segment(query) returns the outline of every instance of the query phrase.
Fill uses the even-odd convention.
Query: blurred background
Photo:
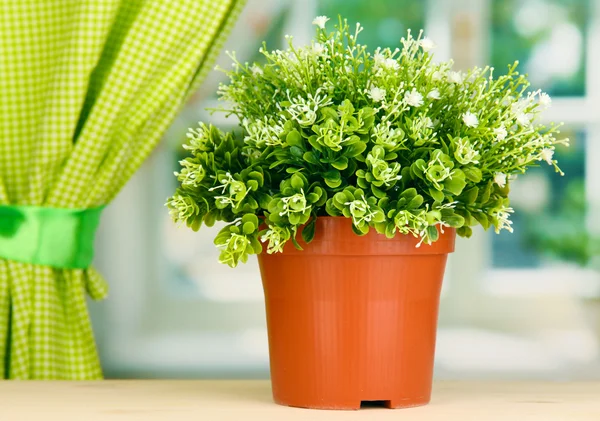
[[[439,378],[526,379],[583,379],[600,377],[600,261],[593,245],[600,237],[600,193],[600,0],[250,0],[225,48],[236,51],[241,61],[254,61],[262,39],[270,49],[283,47],[285,33],[293,35],[296,44],[308,43],[315,32],[311,21],[316,15],[343,16],[366,27],[361,40],[369,46],[395,47],[408,28],[417,33],[421,29],[438,44],[435,53],[437,60],[455,59],[457,69],[491,63],[499,73],[516,59],[530,78],[534,89],[542,88],[554,98],[545,119],[565,123],[563,134],[573,145],[555,153],[566,176],[554,174],[550,167],[536,168],[512,183],[515,234],[477,231],[471,240],[460,240],[447,268],[441,303],[435,377]],[[103,366],[108,377],[165,377],[268,378],[268,352],[262,292],[256,259],[233,270],[217,263],[217,253],[212,243],[216,228],[202,228],[199,233],[173,225],[163,204],[176,187],[173,171],[177,169],[187,128],[200,121],[211,122],[226,129],[238,123],[203,110],[216,104],[216,85],[223,80],[221,73],[213,72],[170,128],[159,148],[105,213],[98,239],[97,266],[111,284],[110,299],[90,306]],[[223,55],[218,63],[227,68],[231,61]]]

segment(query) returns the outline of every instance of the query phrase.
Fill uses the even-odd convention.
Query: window
[[[460,239],[448,265],[440,314],[440,330],[437,355],[437,375],[445,377],[510,375],[531,377],[582,376],[591,368],[598,351],[598,337],[581,314],[598,308],[579,297],[598,297],[599,274],[536,252],[530,244],[546,242],[544,221],[560,219],[560,204],[568,193],[589,202],[589,214],[600,214],[600,118],[600,55],[600,3],[589,0],[477,0],[466,2],[396,0],[250,0],[226,47],[237,52],[242,62],[260,58],[254,53],[264,38],[271,49],[280,46],[286,33],[293,34],[295,43],[304,44],[312,35],[312,18],[320,13],[334,18],[338,13],[367,27],[364,42],[370,45],[393,46],[409,27],[416,33],[424,26],[427,35],[437,42],[437,59],[455,58],[458,69],[491,62],[498,71],[517,58],[536,86],[550,92],[555,97],[547,120],[566,122],[563,133],[572,139],[572,147],[556,153],[567,175],[561,178],[543,165],[514,182],[515,234],[496,235],[477,230],[472,240]],[[173,124],[164,141],[104,215],[99,238],[97,265],[111,284],[112,292],[108,301],[91,307],[103,364],[109,376],[267,377],[268,359],[262,290],[257,265],[252,261],[233,270],[219,264],[212,241],[216,228],[203,227],[199,233],[173,226],[163,205],[176,186],[173,173],[181,156],[181,144],[187,129],[201,119],[226,128],[237,123],[203,110],[217,105],[214,93],[223,75],[214,71]],[[599,222],[590,217],[585,228],[600,230]],[[230,64],[225,55],[218,60],[222,67]]]

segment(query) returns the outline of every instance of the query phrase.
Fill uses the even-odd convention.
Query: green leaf
[[[304,152],[305,151],[301,148],[297,146],[293,146],[290,148],[290,152],[292,156],[299,158],[303,158]]]
[[[455,213],[453,209],[441,209],[441,220],[446,224],[454,228],[459,228],[465,224],[465,219],[461,216]]]
[[[269,204],[272,199],[272,198],[270,195],[266,194],[263,193],[258,196],[258,201],[260,208],[264,209],[268,209]]]
[[[298,131],[296,130],[292,130],[294,131],[289,132],[286,137],[286,143],[291,146],[301,147],[303,146],[302,137]]]
[[[444,196],[443,192],[437,190],[433,188],[430,188],[429,191],[431,197],[437,202],[443,202],[445,196]]]
[[[352,224],[352,228],[354,233],[360,236],[366,235],[369,231],[369,226],[366,224],[364,224],[359,227],[355,226],[357,225]]]
[[[469,238],[472,236],[472,230],[470,227],[466,226],[461,226],[463,227],[458,228],[456,232],[458,233],[456,234],[462,237]]]
[[[389,223],[386,225],[385,232],[385,236],[390,239],[395,237],[396,228],[394,224],[393,223]]]
[[[466,182],[464,178],[464,175],[461,177],[456,174],[444,182],[444,186],[446,190],[450,191],[453,195],[460,195],[466,185]],[[455,173],[461,170],[453,170],[453,174]]]
[[[482,226],[485,230],[489,229],[490,225],[490,222],[488,218],[487,214],[486,214],[482,212],[476,212],[472,213],[472,215]]]
[[[209,211],[204,217],[204,224],[208,227],[212,227],[215,223],[218,217],[218,215],[216,211]]]
[[[310,243],[313,239],[315,234],[316,226],[316,217],[312,218],[310,222],[306,224],[302,230],[301,235],[303,239],[306,243]]]
[[[493,184],[492,182],[488,182],[488,183],[484,189],[480,192],[479,203],[483,204],[487,204],[488,200],[489,201],[492,190]]]
[[[381,210],[376,210],[372,218],[372,222],[376,223],[380,223],[385,221],[385,215],[383,211]]]
[[[242,223],[248,223],[248,222],[252,224],[256,227],[260,226],[259,225],[259,220],[257,216],[255,214],[249,213],[250,214],[245,214],[242,218]]]
[[[315,156],[314,152],[310,151],[309,152],[305,152],[302,157],[303,157],[304,160],[312,164],[316,165],[320,164],[319,159]]]
[[[317,140],[319,138],[315,135],[313,135],[309,137],[308,140],[311,145],[314,148],[320,152],[323,152],[323,146],[320,145]]]
[[[260,254],[262,251],[262,246],[260,242],[256,236],[253,236],[249,237],[254,254]]]
[[[408,188],[401,193],[401,197],[406,199],[409,200],[417,196],[417,190],[414,188]]]
[[[341,210],[337,208],[334,204],[334,200],[335,199],[331,198],[326,201],[325,206],[326,213],[331,216],[340,216],[341,214]]]
[[[344,204],[349,201],[348,200],[346,194],[343,192],[337,192],[333,197],[333,201],[336,206],[340,209],[343,208]]]
[[[413,197],[410,201],[406,206],[406,208],[410,210],[417,209],[423,204],[424,200],[424,198],[420,195],[416,195],[418,196]]]
[[[248,174],[247,178],[251,180],[255,180],[258,182],[259,186],[262,186],[264,183],[264,179],[263,174],[257,171],[252,171]]]
[[[284,160],[278,160],[270,165],[269,168],[270,169],[276,168],[277,166],[285,164],[289,162],[290,161]]]
[[[371,185],[371,190],[372,192],[376,197],[380,199],[386,197],[387,193],[384,191],[378,188],[374,185]]]
[[[335,161],[331,162],[331,165],[335,168],[339,170],[345,170],[348,166],[348,158],[344,156],[338,157]]]
[[[295,235],[292,235],[291,238],[291,240],[296,249],[302,251],[303,249],[295,237]]]
[[[410,167],[410,169],[412,173],[415,177],[422,178],[424,177],[424,170],[426,166],[426,164],[424,160],[423,159],[419,159],[413,163]]]
[[[336,188],[340,186],[342,182],[341,177],[339,171],[335,170],[330,170],[323,174],[323,177],[326,184],[331,188]]]
[[[251,234],[256,230],[256,226],[252,223],[251,222],[247,222],[242,225],[242,232],[247,235]]]
[[[363,152],[364,152],[367,146],[364,142],[361,141],[350,145],[345,148],[344,147],[343,153],[346,157],[351,158],[355,157],[359,155]]]
[[[476,186],[473,187],[463,192],[460,197],[463,202],[468,205],[474,204],[476,202],[479,192],[479,188]]]
[[[304,186],[304,182],[302,178],[302,177],[297,174],[293,174],[291,178],[291,184],[293,188],[297,191],[300,191]]]
[[[482,174],[481,170],[477,167],[472,166],[474,167],[463,167],[462,170],[466,178],[471,181],[475,183],[479,183],[480,182],[482,178]]]
[[[340,119],[336,110],[330,107],[325,107],[320,109],[321,114],[323,120],[332,120],[337,121]]]
[[[432,225],[434,226],[428,226],[427,229],[428,236],[432,243],[438,240],[439,238],[439,232],[436,226]]]

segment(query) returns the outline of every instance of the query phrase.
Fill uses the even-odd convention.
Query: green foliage
[[[494,80],[491,69],[473,69],[465,74],[451,70],[452,62],[434,63],[428,51],[434,46],[429,39],[409,35],[401,40],[402,49],[376,49],[372,55],[358,40],[360,25],[353,30],[341,18],[334,33],[324,30],[326,17],[318,17],[316,40],[309,46],[296,48],[290,38],[288,51],[261,51],[266,61],[265,65],[234,63],[234,69],[227,72],[231,83],[219,87],[219,94],[232,108],[220,110],[239,118],[243,134],[238,137],[203,124],[189,132],[188,157],[181,161],[181,170],[176,175],[181,185],[168,203],[173,218],[195,229],[218,220],[229,223],[214,240],[221,250],[221,261],[233,267],[249,255],[261,252],[261,242],[266,244],[268,253],[280,252],[289,240],[300,247],[295,238],[300,231],[306,243],[314,238],[316,217],[327,215],[351,218],[356,235],[364,235],[372,228],[391,239],[397,233],[414,236],[427,243],[436,241],[443,227],[457,228],[458,235],[471,236],[473,225],[511,230],[508,184],[511,176],[542,160],[557,167],[552,157],[554,144],[567,142],[555,140],[556,127],[547,128],[535,122],[537,115],[551,100],[539,91],[524,95],[528,82],[512,65],[507,75]]]

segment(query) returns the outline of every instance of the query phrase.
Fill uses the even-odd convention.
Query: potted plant
[[[341,19],[332,33],[326,30],[327,17],[316,17],[316,39],[308,46],[296,47],[290,38],[287,51],[260,49],[265,63],[238,63],[233,53],[234,68],[227,72],[231,82],[219,87],[220,98],[228,104],[219,110],[239,118],[241,131],[228,133],[202,123],[188,134],[189,157],[181,161],[181,169],[176,175],[181,185],[167,204],[174,219],[194,229],[220,221],[228,223],[215,238],[221,262],[233,267],[257,253],[265,291],[273,397],[277,403],[299,407],[348,409],[360,407],[362,401],[385,401],[390,408],[424,405],[430,400],[439,295],[447,256],[454,248],[455,234],[469,238],[474,225],[512,231],[508,195],[511,176],[543,161],[559,169],[553,159],[554,145],[568,141],[555,139],[559,126],[544,127],[537,122],[538,113],[550,104],[549,96],[539,91],[527,92],[528,80],[510,65],[507,74],[494,79],[490,68],[475,68],[466,73],[452,70],[452,62],[435,63],[430,52],[435,43],[421,35],[401,39],[401,48],[369,50],[357,41],[362,28]]]

